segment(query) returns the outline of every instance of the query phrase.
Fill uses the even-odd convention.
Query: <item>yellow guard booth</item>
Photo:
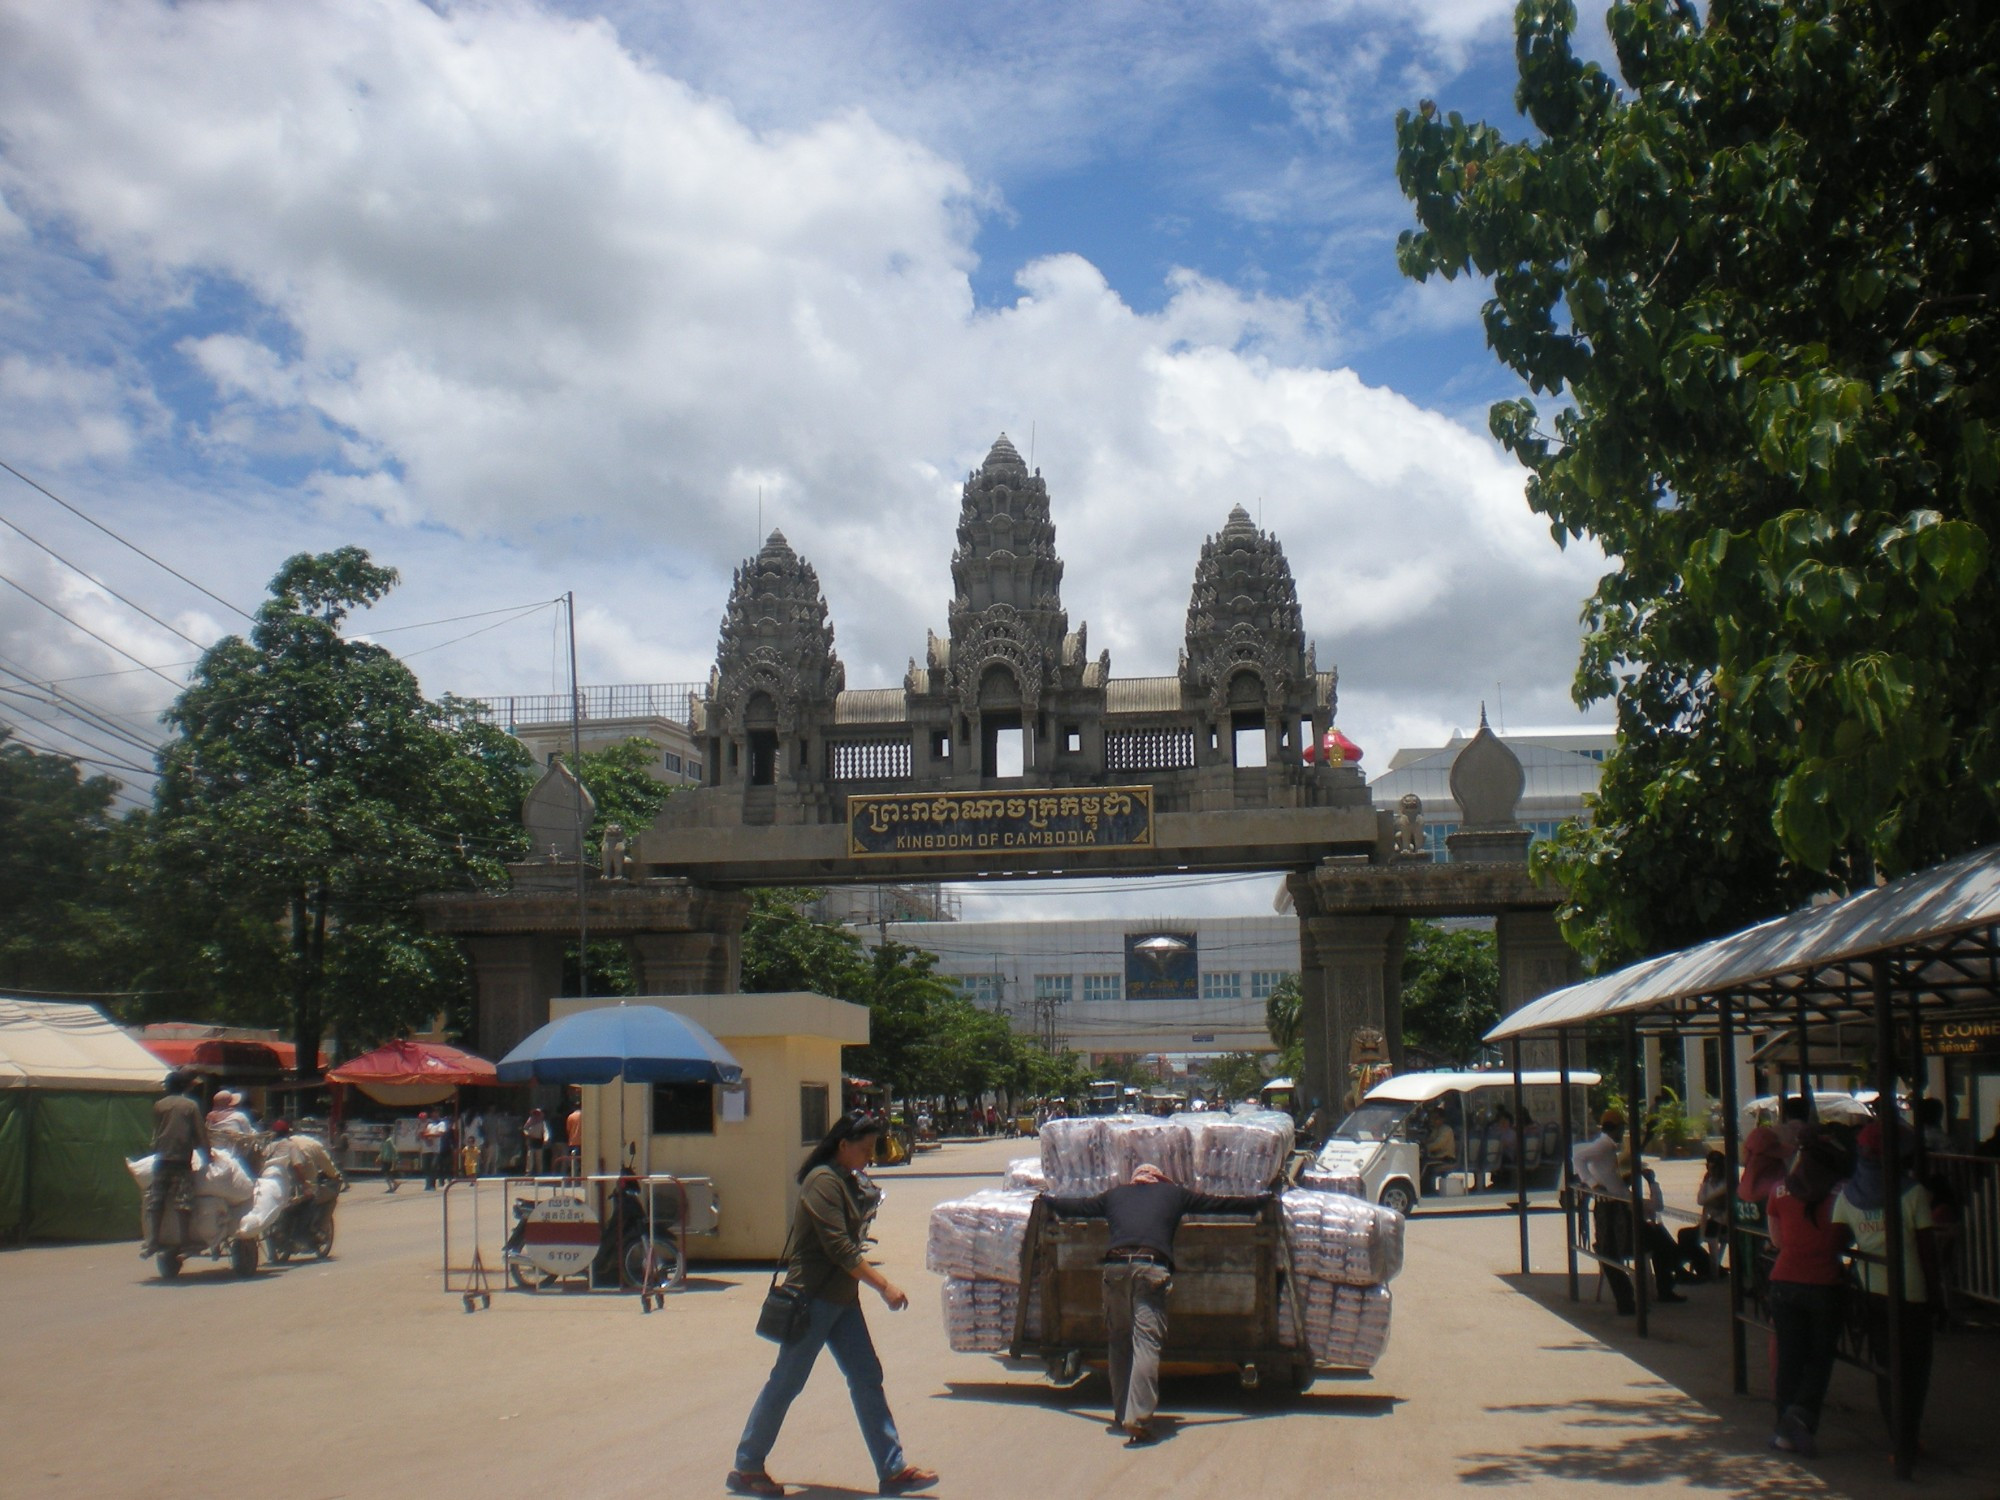
[[[740,1089],[705,1085],[607,1085],[583,1087],[583,1162],[588,1173],[617,1171],[622,1091],[624,1135],[642,1169],[712,1178],[720,1200],[720,1234],[688,1239],[690,1259],[774,1259],[782,1250],[797,1190],[794,1176],[802,1159],[842,1111],[842,1046],[866,1044],[870,1034],[866,1008],[811,992],[552,999],[551,1018],[622,1003],[656,1005],[704,1026],[740,1062],[744,1075]]]

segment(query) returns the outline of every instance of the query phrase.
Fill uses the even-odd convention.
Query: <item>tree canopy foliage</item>
[[[1499,972],[1493,933],[1478,930],[1446,928],[1430,921],[1412,920],[1405,949],[1402,970],[1403,1043],[1451,1066],[1472,1066],[1484,1048],[1483,1035],[1500,1019]]]
[[[1573,897],[1564,919],[1573,941],[1602,961],[1672,946],[1795,903],[1816,887],[1910,869],[2000,835],[2000,704],[1982,679],[2000,641],[1994,550],[2000,342],[2000,8],[1978,0],[1619,0],[1607,14],[1622,84],[1575,52],[1570,0],[1522,0],[1517,11],[1518,105],[1534,128],[1523,140],[1425,104],[1397,116],[1399,179],[1420,221],[1397,252],[1409,276],[1488,276],[1487,342],[1537,395],[1494,405],[1493,433],[1529,470],[1527,497],[1559,540],[1593,538],[1613,564],[1586,605],[1577,701],[1616,701],[1620,739],[1587,827],[1570,829],[1541,855]]]
[[[0,726],[0,990],[62,993],[120,987],[127,982],[141,947],[129,875],[132,847],[129,827],[110,813],[119,783],[103,775],[84,776],[77,762],[63,755],[40,753],[13,740],[12,732]]]
[[[385,648],[341,636],[344,618],[388,594],[397,576],[352,547],[289,559],[277,575],[248,640],[232,635],[208,650],[166,718],[177,734],[161,751],[153,833],[159,871],[216,986],[240,994],[261,985],[281,1000],[304,1068],[329,1030],[347,1046],[420,1024],[463,999],[463,968],[455,943],[425,931],[414,910],[419,893],[497,878],[501,861],[519,852],[518,806],[526,785],[528,757],[517,741],[473,716],[465,703],[426,701],[410,671]]]
[[[889,1085],[896,1096],[969,1100],[989,1091],[1003,1090],[1017,1097],[1066,1095],[1079,1091],[1085,1077],[1081,1063],[1071,1054],[1047,1055],[1014,1030],[1006,1015],[973,1004],[951,979],[935,972],[936,954],[889,940],[867,949],[853,930],[812,919],[812,890],[764,889],[752,892],[752,908],[743,932],[742,987],[746,992],[810,990],[866,1006],[871,1012],[871,1039],[866,1047],[849,1050],[848,1066],[862,1075]]]

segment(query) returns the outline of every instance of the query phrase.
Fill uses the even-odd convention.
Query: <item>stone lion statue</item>
[[[1426,851],[1421,798],[1413,793],[1406,793],[1401,797],[1393,820],[1394,840],[1394,852],[1398,855],[1417,855]]]
[[[600,847],[602,877],[608,880],[624,880],[629,878],[634,865],[629,849],[626,833],[621,824],[615,822],[606,825]]]

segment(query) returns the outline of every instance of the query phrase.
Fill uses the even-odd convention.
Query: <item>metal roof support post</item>
[[[1574,1140],[1569,1062],[1570,1053],[1568,1028],[1558,1029],[1558,1055],[1560,1082],[1559,1114],[1561,1142],[1558,1175],[1564,1214],[1568,1293],[1571,1302],[1580,1301],[1577,1243],[1577,1227],[1574,1221],[1577,1210],[1576,1195],[1573,1189],[1571,1164]],[[1519,1149],[1519,1124],[1517,1120],[1517,1149]]]
[[[1897,1084],[1894,1007],[1888,959],[1880,954],[1874,959],[1873,990],[1876,1030],[1877,1117],[1880,1128],[1884,1190],[1884,1224],[1887,1289],[1886,1350],[1875,1351],[1888,1366],[1890,1426],[1896,1477],[1907,1479],[1913,1472],[1914,1452],[1905,1421],[1908,1397],[1902,1353],[1905,1300],[1905,1263],[1899,1118],[1896,1106]]]
[[[1522,1043],[1517,1037],[1511,1044],[1513,1071],[1513,1107],[1516,1138],[1514,1170],[1521,1273],[1524,1278],[1531,1273],[1529,1237],[1528,1202],[1525,1175],[1525,1139],[1526,1135],[1522,1062]]]
[[[1735,1018],[1731,995],[1725,991],[1718,998],[1726,1198],[1725,1203],[1725,1246],[1728,1257],[1732,1385],[1735,1394],[1747,1395],[1747,1331],[1743,1319],[1746,1257],[1736,1225],[1737,1185],[1740,1157],[1739,1103],[1735,1051]]]
[[[1636,1021],[1628,1017],[1623,1028],[1626,1093],[1628,1104],[1627,1131],[1631,1159],[1628,1249],[1629,1272],[1636,1301],[1636,1331],[1641,1338],[1649,1337],[1649,1292],[1641,1254],[1644,1218],[1644,1192],[1642,1166],[1644,1104],[1641,1094],[1639,1046]]]
[[[1907,1075],[1911,1081],[1913,1121],[1912,1157],[1914,1173],[1919,1181],[1924,1180],[1928,1169],[1925,1133],[1922,1119],[1918,1115],[1918,1106],[1928,1093],[1928,1074],[1923,1047],[1920,997],[1916,986],[1913,982],[1909,988],[1907,1002],[1911,1054]],[[1948,1103],[1950,1096],[1948,1086],[1943,1096]]]
[[[1795,996],[1796,1029],[1801,1095],[1805,1102],[1808,1121],[1817,1121],[1816,1091],[1810,1069],[1808,1018],[1803,986]]]

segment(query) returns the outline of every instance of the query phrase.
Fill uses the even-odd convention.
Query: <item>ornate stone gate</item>
[[[574,937],[580,882],[592,933],[628,941],[650,993],[735,990],[746,886],[1257,871],[1286,872],[1300,916],[1309,1040],[1307,1095],[1337,1102],[1334,1060],[1355,1025],[1389,1026],[1406,917],[1434,911],[1501,911],[1504,962],[1520,966],[1507,922],[1554,905],[1527,881],[1519,844],[1488,838],[1481,873],[1431,868],[1421,854],[1398,854],[1394,820],[1373,810],[1359,767],[1329,762],[1320,749],[1335,712],[1338,680],[1304,636],[1295,582],[1281,544],[1236,506],[1196,559],[1178,668],[1171,676],[1114,678],[1108,651],[1090,656],[1084,623],[1070,629],[1047,487],[1003,434],[963,487],[945,635],[931,634],[899,686],[850,689],[815,571],[776,531],[734,577],[707,692],[695,702],[692,732],[705,749],[706,785],[675,795],[629,852],[581,868],[586,852],[552,823],[534,841],[552,855],[516,868],[509,893],[431,898],[432,925],[466,937],[478,977],[481,1045],[497,1051],[545,1014],[565,937]],[[1479,764],[1498,742],[1488,731],[1461,756]]]

